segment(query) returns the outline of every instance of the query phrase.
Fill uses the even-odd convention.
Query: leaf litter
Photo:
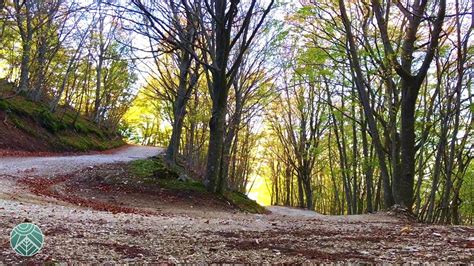
[[[447,226],[422,224],[388,213],[347,216],[325,216],[282,207],[271,207],[272,214],[250,214],[239,212],[226,204],[210,203],[196,195],[181,198],[178,192],[142,189],[124,184],[111,184],[98,177],[124,175],[121,164],[115,164],[83,169],[47,178],[35,176],[25,171],[21,180],[10,181],[8,189],[0,188],[0,264],[57,262],[62,263],[203,263],[330,263],[341,262],[372,263],[436,262],[447,263],[472,263],[474,259],[474,228],[465,226]],[[44,232],[46,242],[41,252],[31,258],[18,257],[9,247],[8,235],[11,229],[26,219],[37,224]]]

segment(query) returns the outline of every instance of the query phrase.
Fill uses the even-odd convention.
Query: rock
[[[185,182],[189,181],[191,179],[185,174],[183,174],[178,177],[178,181]]]
[[[174,264],[179,264],[179,262],[175,257],[171,256],[169,256],[169,261],[170,261]]]
[[[405,246],[407,247],[403,247],[403,251],[404,250],[408,252],[417,252],[420,250],[416,247],[412,246]]]
[[[218,251],[220,247],[218,246],[214,246],[216,247],[211,247],[210,246],[209,251],[214,252]]]
[[[410,212],[406,207],[396,204],[389,208],[390,209],[386,212],[390,215],[396,216],[396,217],[400,218],[413,222],[417,221],[417,217]]]
[[[401,235],[402,234],[405,234],[410,233],[412,229],[411,230],[411,226],[406,226],[404,227],[400,230]]]

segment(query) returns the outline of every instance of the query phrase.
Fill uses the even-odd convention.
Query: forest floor
[[[384,213],[347,216],[327,216],[308,211],[276,206],[269,207],[270,214],[251,214],[242,212],[224,201],[199,193],[168,190],[155,186],[128,184],[126,162],[154,155],[161,151],[155,148],[131,146],[111,153],[76,156],[20,157],[0,157],[0,263],[41,262],[74,262],[125,263],[129,262],[170,263],[252,263],[357,262],[438,262],[465,263],[474,262],[474,228],[465,226],[445,226],[421,224],[407,218]],[[18,257],[9,246],[9,233],[15,225],[28,220],[38,225],[45,235],[45,244],[40,253],[30,258]],[[105,182],[123,178],[121,183]]]

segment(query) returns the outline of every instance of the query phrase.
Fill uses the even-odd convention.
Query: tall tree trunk
[[[40,36],[40,40],[38,50],[38,68],[34,92],[32,92],[32,97],[33,101],[39,102],[43,96],[44,92],[44,86],[46,71],[46,65],[45,67],[46,62],[46,58],[47,42],[46,37],[44,33]]]
[[[407,208],[411,209],[413,201],[413,190],[415,170],[415,116],[416,100],[421,83],[417,80],[403,80],[402,83],[401,117],[401,132],[400,136],[401,158],[401,165],[402,167],[401,176],[394,176],[393,183],[393,190],[395,203]]]
[[[226,185],[226,181],[228,178],[229,167],[231,151],[232,147],[237,145],[238,143],[234,141],[235,135],[236,137],[237,130],[240,126],[242,113],[242,96],[238,88],[236,88],[235,103],[235,110],[233,115],[228,126],[227,125],[228,130],[225,136],[222,158],[221,163],[221,169],[219,181],[218,186],[218,191],[223,191]],[[238,86],[235,83],[234,86]]]
[[[345,198],[347,202],[347,212],[348,214],[352,214],[352,206],[351,201],[350,186],[347,175],[348,171],[347,166],[345,162],[345,160],[346,162],[344,149],[345,149],[341,143],[341,141],[339,135],[339,131],[337,122],[334,114],[332,114],[333,123],[334,125],[334,129],[336,140],[337,145],[339,153],[340,165],[344,191],[345,195]]]
[[[299,202],[298,203],[300,208],[305,208],[304,192],[302,176],[300,172],[302,170],[298,170],[297,176],[298,194],[298,198]]]
[[[181,100],[174,103],[176,104],[174,114],[174,118],[172,128],[172,132],[170,140],[166,152],[166,159],[172,163],[176,163],[177,155],[179,152],[179,148],[180,144],[183,125],[186,108],[186,104]]]
[[[22,52],[20,70],[20,78],[18,90],[21,92],[27,92],[28,90],[29,83],[30,67],[30,59],[31,49],[32,35],[30,34],[29,33],[23,41],[22,46]]]
[[[352,68],[355,73],[355,78],[356,86],[363,108],[365,116],[366,117],[377,155],[382,179],[383,181],[384,203],[385,207],[393,206],[393,198],[391,184],[387,166],[385,161],[386,157],[383,148],[380,137],[370,103],[368,93],[365,87],[364,77],[362,71],[359,59],[353,34],[352,33],[351,24],[347,15],[344,2],[343,0],[339,0],[339,5],[343,22],[345,27],[348,46],[348,52],[350,55],[350,61]]]
[[[441,172],[442,157],[445,151],[446,143],[447,139],[449,107],[447,111],[441,122],[441,129],[439,141],[436,149],[435,164],[434,162],[433,176],[430,193],[428,200],[428,206],[426,222],[434,222],[434,209],[436,198],[436,194],[438,190],[439,179]]]
[[[179,152],[179,148],[180,144],[184,118],[185,116],[187,103],[192,89],[197,81],[192,77],[189,81],[188,78],[190,69],[192,61],[192,59],[188,52],[182,50],[182,58],[180,58],[179,71],[179,81],[176,98],[174,103],[172,132],[169,144],[167,148],[166,155],[167,160],[172,163],[176,163],[176,157]]]
[[[441,208],[442,209],[440,221],[443,222],[450,223],[449,206],[450,196],[453,185],[452,177],[455,163],[456,144],[458,135],[460,118],[461,104],[461,93],[464,74],[464,65],[466,58],[466,50],[462,42],[461,33],[461,25],[459,20],[459,16],[456,16],[457,48],[457,80],[455,88],[455,92],[456,96],[454,106],[454,119],[453,130],[449,148],[449,155],[446,168],[446,185],[445,192],[442,197]],[[459,1],[456,0],[456,13],[459,14]],[[469,33],[465,41],[467,44]],[[474,22],[471,22],[471,26],[474,25]],[[472,29],[470,27],[469,34]]]
[[[20,70],[20,77],[18,89],[19,92],[27,92],[29,88],[30,62],[32,43],[33,34],[32,15],[32,8],[33,2],[30,0],[24,0],[23,4],[17,0],[13,1],[15,12],[15,16],[17,24],[19,30],[22,43],[22,50]],[[23,5],[25,10],[23,15],[22,9]]]
[[[311,172],[309,168],[305,166],[303,178],[303,184],[305,192],[306,205],[305,207],[310,210],[312,210],[314,209],[313,202],[313,193],[311,181],[312,180],[311,176]]]
[[[352,202],[352,209],[354,214],[358,214],[358,191],[357,170],[358,153],[357,138],[357,129],[355,120],[353,120],[352,123],[352,172],[353,180],[352,184],[353,186],[352,191],[353,195]],[[351,104],[352,113],[354,118],[356,117],[355,104],[353,100]],[[355,100],[355,88],[353,88],[353,94]]]
[[[212,115],[209,123],[210,133],[206,173],[206,185],[209,191],[218,192],[217,183],[218,185],[219,179],[220,169],[223,149],[225,128],[225,118],[227,110],[227,103],[228,91],[225,78],[225,71],[215,71],[213,78],[213,90],[217,93],[213,99]]]
[[[401,79],[401,124],[400,137],[401,171],[400,175],[393,176],[393,195],[394,203],[401,205],[411,211],[413,202],[413,188],[414,182],[416,153],[415,142],[415,112],[418,94],[421,86],[425,78],[439,43],[439,37],[443,26],[446,8],[446,0],[440,0],[437,6],[439,6],[438,12],[435,18],[431,32],[426,54],[415,76],[412,72],[413,55],[416,51],[415,44],[417,40],[418,32],[428,1],[414,1],[410,7],[408,12],[403,12],[408,22],[406,26],[400,52],[400,62],[398,62],[397,55],[392,47],[387,28],[386,15],[380,4],[380,0],[371,0],[386,55],[386,57]],[[353,55],[357,56],[356,50],[353,38],[350,38],[350,42],[354,43],[352,51]],[[350,24],[346,23],[346,32],[351,33]],[[348,20],[346,14],[344,20]],[[344,5],[342,0],[338,1]]]
[[[285,172],[286,190],[286,194],[285,205],[287,206],[291,206],[291,200],[292,182],[292,172],[289,164],[287,162],[285,165]]]
[[[57,107],[58,106],[61,99],[63,93],[66,88],[67,82],[70,74],[75,64],[76,59],[81,56],[80,55],[82,50],[81,51],[81,46],[78,46],[73,57],[71,57],[68,63],[68,65],[63,78],[61,85],[57,94],[53,99],[50,104],[50,110],[51,112],[55,112]]]
[[[369,146],[367,138],[367,124],[365,120],[362,123],[361,136],[362,134],[362,142],[364,158],[363,163],[363,167],[365,174],[366,192],[367,212],[371,213],[374,210],[372,204],[373,198],[372,194],[373,180],[373,170],[371,165],[371,161],[369,156],[369,152],[368,148]]]
[[[102,78],[103,65],[105,57],[106,48],[106,44],[104,40],[104,23],[105,17],[101,13],[101,9],[102,5],[99,1],[99,10],[98,10],[100,17],[99,16],[98,27],[99,27],[98,32],[99,44],[98,51],[98,55],[96,71],[96,86],[94,102],[93,118],[96,123],[99,123],[100,119],[101,96],[102,92],[102,88],[103,76]]]
[[[102,48],[100,48],[101,52],[99,53],[99,57],[96,72],[96,86],[94,102],[94,106],[93,113],[94,117],[93,118],[96,123],[98,123],[100,119],[100,115],[101,95],[102,75],[103,56],[103,52]]]
[[[215,32],[215,60],[214,64],[216,68],[211,70],[212,76],[211,96],[212,100],[212,112],[209,124],[210,132],[207,161],[205,180],[206,185],[209,191],[218,192],[218,187],[221,162],[223,149],[225,129],[225,121],[227,110],[227,105],[229,88],[227,78],[228,59],[230,47],[230,29],[227,28],[226,1],[215,1],[214,6]]]

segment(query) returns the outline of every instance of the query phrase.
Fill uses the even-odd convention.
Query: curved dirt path
[[[157,155],[164,150],[156,147],[140,146],[131,145],[127,147],[121,148],[114,152],[109,154],[97,154],[87,155],[65,156],[39,157],[0,157],[0,176],[5,175],[20,177],[22,172],[27,172],[31,175],[47,175],[47,176],[68,173],[86,167],[109,163],[126,162],[134,160],[146,158]]]
[[[37,263],[98,263],[102,264],[149,263],[306,263],[388,263],[419,262],[468,263],[473,261],[474,248],[473,241],[474,231],[473,227],[453,227],[417,224],[382,213],[369,215],[337,216],[327,216],[310,211],[278,206],[268,207],[273,213],[268,215],[201,209],[194,212],[184,211],[177,204],[169,203],[171,212],[161,212],[151,215],[135,213],[116,213],[91,209],[54,200],[53,198],[34,195],[16,184],[20,177],[46,177],[70,173],[91,166],[129,161],[159,154],[163,149],[147,147],[131,146],[108,154],[50,157],[0,158],[0,264]],[[30,221],[38,225],[45,235],[45,245],[41,252],[32,258],[18,257],[9,246],[9,233],[14,226],[25,221]],[[147,204],[156,204],[161,199],[155,199]],[[83,190],[79,187],[74,187],[78,192]]]
[[[282,206],[270,206],[266,208],[273,213],[271,214],[293,217],[320,217],[324,215],[322,215],[314,211],[307,210]]]

